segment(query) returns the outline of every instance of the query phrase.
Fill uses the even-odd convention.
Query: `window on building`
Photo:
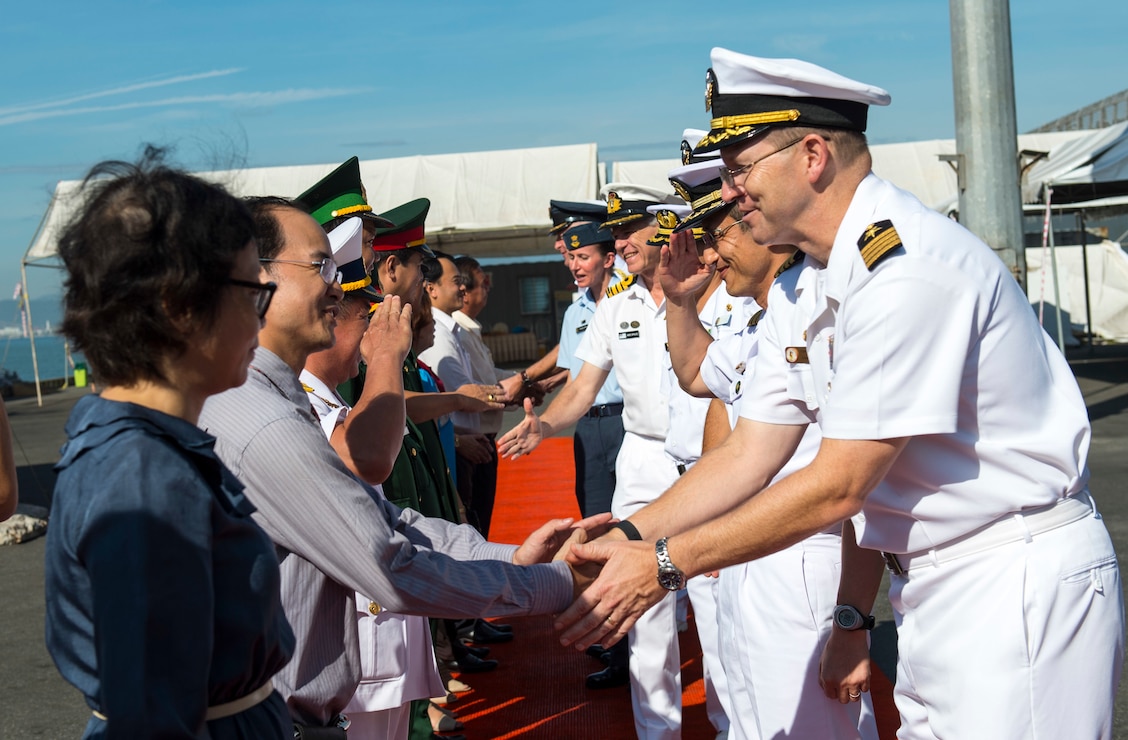
[[[519,291],[520,307],[522,315],[549,315],[552,310],[552,297],[550,279],[546,276],[526,276],[519,279]]]

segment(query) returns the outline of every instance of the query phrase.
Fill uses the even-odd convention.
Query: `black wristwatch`
[[[684,573],[673,564],[669,556],[667,546],[667,538],[663,537],[657,541],[655,547],[658,566],[657,580],[664,589],[671,591],[678,591],[686,586],[686,578]]]
[[[872,630],[875,625],[875,618],[871,615],[863,615],[859,610],[852,606],[848,605],[837,605],[833,612],[833,620],[836,627],[845,631],[852,631],[861,629],[868,630]]]

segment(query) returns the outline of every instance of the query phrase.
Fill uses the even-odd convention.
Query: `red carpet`
[[[496,672],[462,677],[474,689],[449,706],[466,727],[462,732],[472,740],[516,738],[556,740],[593,737],[614,739],[635,737],[628,688],[590,691],[583,686],[584,676],[603,667],[596,660],[558,643],[549,615],[510,620],[517,636],[512,643],[491,646],[491,655],[502,663]],[[490,534],[493,541],[520,543],[530,532],[549,518],[580,516],[574,494],[574,473],[571,439],[553,438],[544,441],[534,454],[515,461],[501,460],[497,498]],[[705,713],[700,649],[690,616],[690,630],[682,635],[681,648],[683,671],[683,739],[688,740],[712,740],[716,735]],[[874,665],[873,692],[882,740],[894,740],[898,717],[893,709],[891,684]]]

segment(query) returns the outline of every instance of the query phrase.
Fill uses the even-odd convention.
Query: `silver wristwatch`
[[[676,591],[685,587],[686,578],[683,572],[673,564],[669,556],[667,546],[667,538],[663,537],[656,542],[655,548],[658,566],[657,580],[664,589],[671,591]]]
[[[875,624],[875,618],[871,615],[863,615],[859,610],[852,606],[848,605],[837,605],[833,612],[833,619],[834,625],[843,630],[848,631],[852,631],[861,629],[866,630],[872,630]]]

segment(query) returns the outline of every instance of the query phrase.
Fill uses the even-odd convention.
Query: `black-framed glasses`
[[[264,318],[278,285],[274,282],[260,283],[231,278],[227,280],[229,284],[249,289],[253,291],[254,306],[260,320]]]
[[[705,247],[715,249],[718,243],[726,236],[729,231],[740,224],[739,220],[730,224],[725,228],[713,231],[705,231],[702,236],[701,239]]]
[[[284,260],[282,259],[260,258],[260,263],[282,263],[317,268],[320,276],[327,285],[331,285],[335,282],[340,283],[342,279],[342,273],[338,270],[338,266],[332,257],[327,257],[317,261]]]
[[[758,164],[766,159],[787,149],[802,141],[804,137],[800,137],[750,163],[732,169],[725,167],[720,168],[721,179],[724,184],[729,187],[734,189],[738,187],[737,178],[740,178],[741,187],[746,179],[749,172]]]

